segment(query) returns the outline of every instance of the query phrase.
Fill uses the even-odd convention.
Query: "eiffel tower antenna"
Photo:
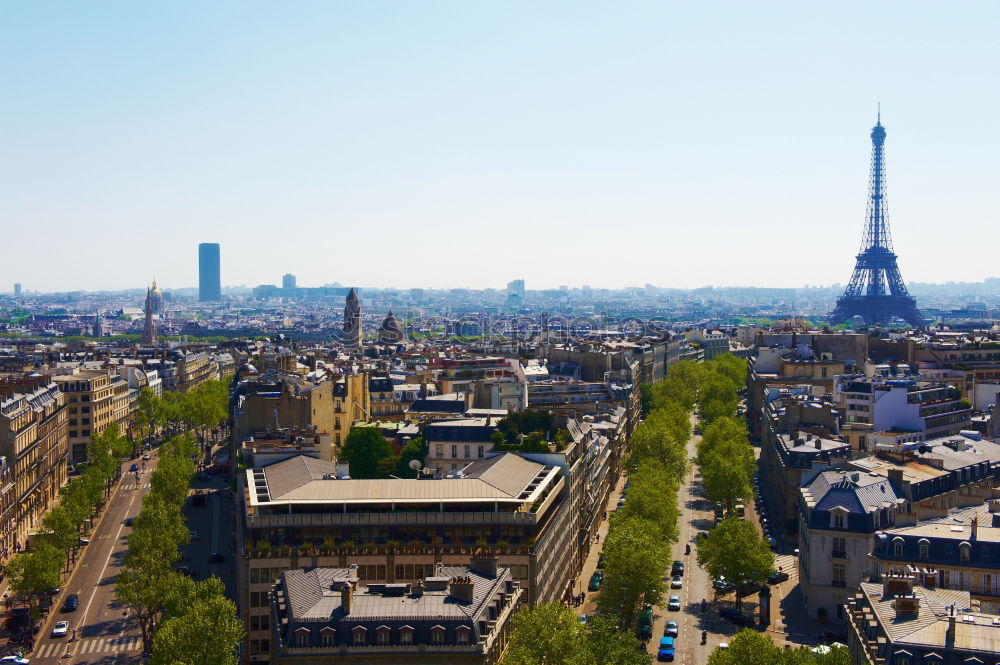
[[[915,303],[915,299],[909,295],[899,271],[892,245],[886,210],[885,185],[884,146],[886,132],[880,121],[880,102],[877,111],[877,125],[871,129],[872,159],[867,213],[861,248],[851,280],[828,320],[832,324],[842,323],[859,316],[867,325],[885,325],[897,316],[917,328],[926,324]]]

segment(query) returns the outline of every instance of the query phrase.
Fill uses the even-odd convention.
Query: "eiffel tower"
[[[831,324],[843,323],[856,316],[862,318],[867,325],[885,325],[894,317],[899,317],[915,327],[925,326],[925,322],[918,310],[914,298],[909,295],[899,271],[893,250],[885,206],[885,173],[883,152],[886,132],[880,121],[880,113],[876,125],[871,131],[872,147],[872,159],[867,216],[861,248],[850,282],[828,319]]]

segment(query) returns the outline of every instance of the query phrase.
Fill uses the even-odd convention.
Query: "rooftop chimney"
[[[977,539],[978,529],[978,517],[973,517],[971,524],[971,534],[970,539],[973,540]]]
[[[486,577],[491,578],[496,578],[497,574],[498,562],[497,556],[481,550],[477,550],[472,556],[470,564],[470,569],[481,574]]]
[[[352,609],[353,595],[353,587],[349,582],[345,582],[341,587],[341,605],[344,615],[349,615]]]
[[[950,646],[954,644],[956,636],[956,626],[957,618],[955,614],[955,608],[953,603],[949,608],[948,625],[945,642],[946,646]]]
[[[471,577],[465,576],[453,577],[449,582],[449,594],[458,601],[466,603],[472,603],[474,594],[474,583]]]

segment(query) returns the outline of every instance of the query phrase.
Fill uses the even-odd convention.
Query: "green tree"
[[[639,518],[655,524],[659,529],[659,536],[664,542],[672,543],[677,541],[679,512],[677,502],[678,485],[676,479],[670,476],[667,470],[654,460],[644,459],[638,463],[637,468],[628,476],[631,484],[627,500],[615,519]]]
[[[65,551],[68,557],[70,552],[75,552],[79,542],[79,536],[69,510],[64,505],[58,505],[45,515],[42,522],[43,526],[52,536],[51,541],[54,546]]]
[[[716,648],[709,656],[708,665],[776,665],[782,662],[783,658],[782,649],[776,646],[768,635],[749,629],[744,629],[729,639],[729,648],[724,650]]]
[[[31,595],[38,594],[52,588],[58,588],[61,584],[60,574],[65,564],[66,558],[64,552],[48,542],[43,542],[37,545],[33,545],[32,551],[17,553],[6,566],[10,587],[17,591]]]
[[[242,623],[239,619],[235,605],[221,593],[215,593],[206,598],[197,598],[189,604],[183,614],[169,617],[158,627],[154,636],[151,665],[174,665],[181,662],[193,665],[237,665],[236,649],[244,634]]]
[[[405,478],[416,478],[419,472],[410,468],[409,465],[412,460],[417,460],[423,466],[428,450],[428,449],[422,437],[415,437],[409,441],[402,449],[400,453],[395,473],[398,477]]]
[[[649,665],[650,657],[645,649],[641,649],[639,642],[633,631],[621,631],[613,620],[607,617],[594,616],[588,625],[586,633],[584,661],[587,665]]]
[[[640,601],[656,606],[662,599],[664,588],[662,578],[664,562],[669,558],[667,543],[661,538],[659,526],[645,519],[633,518],[615,518],[605,541],[603,552],[605,558],[604,577],[597,601],[601,610],[617,617],[621,627],[628,626],[639,609]]]
[[[572,611],[560,603],[554,602],[519,611],[512,618],[513,629],[508,648],[503,660],[503,665],[578,665],[584,662],[583,628]]]
[[[348,436],[339,457],[350,464],[350,474],[353,479],[364,479],[385,477],[384,473],[380,473],[379,466],[379,460],[393,456],[393,451],[390,445],[375,427],[355,427]]]
[[[137,401],[137,407],[133,417],[137,433],[142,442],[159,430],[164,425],[164,408],[162,399],[147,385],[140,389]]]
[[[753,498],[752,476],[755,465],[754,458],[748,444],[714,449],[699,458],[703,485],[706,495],[711,501],[720,503],[724,507],[726,514],[731,514],[736,504]]]
[[[647,416],[650,412],[652,410],[654,398],[654,390],[653,386],[647,383],[640,384],[640,407],[643,417]]]
[[[698,541],[697,550],[697,562],[714,578],[723,577],[736,584],[737,606],[740,606],[745,586],[765,584],[768,575],[774,570],[774,555],[755,525],[743,519],[730,515],[711,531],[707,537]]]

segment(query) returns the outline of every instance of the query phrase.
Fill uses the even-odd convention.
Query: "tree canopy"
[[[380,467],[380,461],[393,457],[392,447],[375,427],[355,427],[347,437],[344,445],[339,455],[340,459],[349,463],[351,477],[356,479],[387,478],[388,472],[384,464]],[[395,471],[395,463],[389,468]]]
[[[724,577],[736,585],[738,601],[742,596],[742,587],[765,584],[768,575],[774,571],[774,555],[755,524],[732,515],[721,521],[709,534],[707,538],[699,540],[697,547],[697,561],[713,578]]]

